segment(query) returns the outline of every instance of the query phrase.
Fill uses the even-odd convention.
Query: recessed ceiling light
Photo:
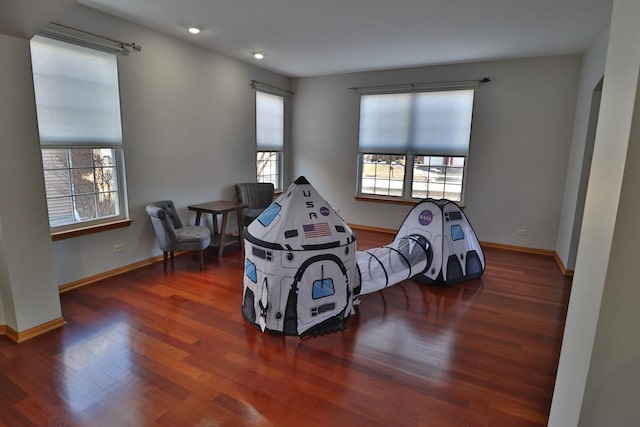
[[[188,28],[189,33],[193,34],[197,34],[201,32],[200,28],[196,27],[192,27]]]
[[[258,51],[259,52],[254,52],[252,53],[255,59],[261,60],[262,59],[266,56],[266,52]]]

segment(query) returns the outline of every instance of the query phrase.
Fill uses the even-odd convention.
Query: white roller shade
[[[282,151],[284,142],[284,98],[281,96],[270,94],[264,92],[256,91],[256,142],[258,151]]]
[[[468,152],[473,107],[474,89],[467,90],[367,95],[361,95],[359,151],[363,153],[403,154],[408,152],[422,154],[456,156],[466,156]]]
[[[31,52],[38,123],[41,145],[46,146],[105,146],[116,147],[122,145],[122,137],[118,79],[117,60],[115,55],[80,46],[43,37],[37,36],[31,40]]]

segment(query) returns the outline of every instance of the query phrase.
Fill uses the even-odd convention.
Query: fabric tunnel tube
[[[376,292],[410,278],[429,269],[432,260],[431,247],[427,239],[419,235],[409,235],[400,238],[385,246],[357,252],[356,260],[360,287],[356,286],[356,292],[360,295]]]

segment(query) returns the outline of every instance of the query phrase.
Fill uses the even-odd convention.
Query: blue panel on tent
[[[268,227],[275,218],[281,209],[280,205],[276,203],[272,203],[268,208],[263,211],[257,219],[264,227]]]
[[[313,281],[312,296],[313,299],[317,299],[333,295],[335,292],[333,281],[331,278],[320,280]]]
[[[256,266],[252,261],[247,258],[246,260],[245,271],[247,276],[252,282],[257,283],[257,275]]]
[[[464,239],[464,233],[462,227],[459,225],[452,225],[451,228],[451,239],[454,241],[460,240]]]

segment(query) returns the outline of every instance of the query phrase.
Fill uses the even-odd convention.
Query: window
[[[31,42],[31,49],[34,87],[49,219],[50,226],[55,229],[70,229],[127,218],[124,198],[124,169],[117,64],[117,57],[112,54],[36,35]]]
[[[443,198],[459,202],[463,200],[463,189],[471,127],[474,89],[459,90],[361,95],[359,141],[359,195],[388,197],[402,199],[414,199],[430,197],[438,199]]]
[[[120,211],[120,204],[118,186],[118,180],[115,166],[116,150],[108,148],[89,149],[81,148],[42,148],[42,155],[50,226],[54,227],[94,220],[100,218],[109,218],[118,216]]]
[[[282,166],[284,139],[284,97],[259,91],[256,91],[256,136],[257,156],[256,160],[257,182],[268,182],[273,183],[276,189],[282,189]]]

